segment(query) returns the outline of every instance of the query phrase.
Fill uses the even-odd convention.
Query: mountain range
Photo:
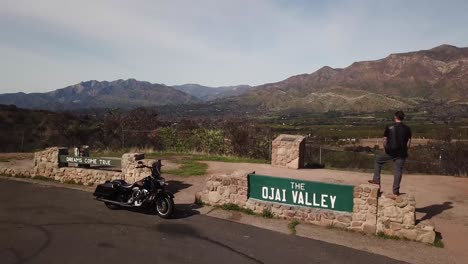
[[[456,104],[466,104],[468,100],[468,48],[460,48],[448,45],[443,45],[432,49],[406,53],[392,54],[381,60],[356,62],[345,68],[338,68],[324,67],[311,74],[303,74],[291,77],[283,81],[259,86],[233,100],[257,106],[262,109],[272,111],[296,109],[318,111],[351,111],[368,112],[400,108],[414,108],[423,102],[432,101]]]
[[[291,111],[295,110],[316,112],[337,111],[369,112],[393,109],[403,109],[416,108],[429,102],[443,102],[454,105],[466,105],[468,101],[468,48],[460,48],[448,45],[442,45],[432,49],[405,53],[392,54],[380,60],[356,62],[345,68],[333,68],[326,66],[312,73],[293,76],[282,81],[253,87],[245,85],[222,87],[209,87],[196,84],[169,86],[130,79],[109,82],[90,81],[84,82],[46,93],[13,93],[0,95],[0,104],[13,104],[19,107],[54,110],[67,110],[89,108],[123,108],[188,105],[221,108],[235,108],[256,109],[260,111]]]
[[[197,84],[186,84],[182,85],[176,85],[172,87],[180,91],[182,91],[195,97],[199,99],[204,102],[212,101],[218,99],[235,96],[241,95],[250,90],[253,86],[246,85],[228,86],[216,87],[212,87],[204,86]]]

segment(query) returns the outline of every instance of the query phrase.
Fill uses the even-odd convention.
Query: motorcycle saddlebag
[[[99,197],[105,199],[112,199],[114,198],[117,191],[117,186],[115,186],[115,184],[111,182],[107,182],[103,184],[99,184],[96,188],[95,192],[93,194],[94,196]]]

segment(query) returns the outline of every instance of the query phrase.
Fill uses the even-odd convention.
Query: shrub
[[[271,211],[271,210],[266,208],[264,209],[263,209],[262,213],[262,217],[267,218],[273,218],[274,216],[274,215]]]

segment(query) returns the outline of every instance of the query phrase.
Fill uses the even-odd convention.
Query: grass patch
[[[181,176],[196,176],[205,175],[207,171],[208,165],[204,163],[202,163],[192,160],[182,160],[177,163],[181,164],[180,168],[171,170],[165,170],[164,173],[176,175]]]
[[[438,236],[437,235],[433,244],[436,247],[440,248],[444,248],[444,244],[440,237]]]
[[[202,155],[204,154],[200,155],[195,155],[194,154],[193,159],[203,161],[218,161],[222,162],[241,163],[246,163],[265,164],[269,164],[270,162],[271,161],[260,159],[255,159],[243,157],[229,156],[208,155]]]
[[[236,204],[230,203],[226,203],[228,204],[218,205],[214,207],[229,211],[236,211],[244,213],[250,215],[255,215],[255,213],[250,209],[245,208],[241,207]]]
[[[400,240],[403,239],[397,236],[389,235],[388,235],[383,232],[378,232],[377,235],[377,237],[384,239],[391,239],[396,240]]]
[[[10,162],[11,159],[3,157],[0,157],[0,162]]]
[[[21,178],[30,178],[32,177],[28,176],[22,174],[18,174],[14,176],[9,176],[7,177]]]
[[[67,184],[82,185],[84,184],[80,181],[77,182],[71,179],[66,179],[68,180],[63,181],[63,183]]]
[[[103,150],[105,151],[101,151],[90,153],[91,158],[92,157],[116,157],[121,158],[124,153],[127,153],[124,151],[117,151]]]
[[[162,152],[157,152],[145,153],[147,158],[169,159],[173,159],[176,157],[183,157],[191,160],[202,161],[218,161],[222,162],[243,163],[269,164],[270,160],[257,159],[242,157],[223,155],[213,155],[200,153],[180,152],[170,152],[160,151]]]
[[[274,216],[274,214],[269,209],[265,208],[266,209],[263,209],[262,213],[262,217],[267,218],[273,218]]]
[[[197,197],[194,202],[194,204],[200,206],[204,206],[205,204],[201,199],[197,199]]]
[[[32,179],[46,181],[55,181],[53,178],[42,176],[39,175],[39,176],[32,177]]]
[[[294,220],[292,221],[288,224],[288,228],[293,236],[294,235],[296,234],[296,226],[299,225],[299,221],[298,220]]]

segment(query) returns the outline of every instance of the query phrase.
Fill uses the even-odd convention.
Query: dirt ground
[[[376,144],[377,145],[380,147],[382,147],[383,142],[383,138],[368,138],[366,139],[359,139],[359,142],[354,145],[358,146],[369,147],[373,148]],[[413,146],[422,145],[427,145],[430,140],[431,142],[431,139],[419,138],[413,138],[411,143],[412,143]]]
[[[453,257],[455,263],[468,263],[468,253],[466,239],[468,235],[468,178],[433,175],[404,175],[401,185],[401,192],[414,194],[417,202],[417,220],[429,219],[435,223],[436,229],[440,234],[445,245],[444,252]],[[367,173],[320,169],[293,170],[273,167],[267,164],[232,163],[216,162],[205,162],[209,165],[207,175],[220,174],[226,174],[234,171],[241,170],[252,172],[254,171],[258,174],[265,175],[342,184],[358,184],[366,182],[372,176]],[[204,188],[207,176],[182,177],[173,175],[165,175],[171,189],[176,193],[176,204],[191,204],[194,200],[194,194]],[[8,165],[14,167],[32,168],[33,164],[31,155],[24,154],[16,156],[11,154],[1,154],[0,158],[8,158]],[[382,174],[382,191],[387,192],[391,191],[393,175]],[[171,168],[173,164],[169,161],[162,161]]]

